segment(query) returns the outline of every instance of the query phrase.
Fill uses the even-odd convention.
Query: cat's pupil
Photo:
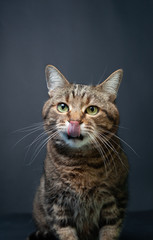
[[[67,106],[65,104],[61,104],[61,107],[64,111],[64,108]]]
[[[90,109],[93,113],[94,111],[94,107],[92,106],[91,105]]]

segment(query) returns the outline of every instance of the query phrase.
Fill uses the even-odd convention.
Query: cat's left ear
[[[116,99],[119,87],[123,77],[123,71],[124,70],[120,69],[116,71],[111,74],[105,81],[98,85],[97,84],[97,88],[101,88],[103,90],[107,93],[108,93],[109,97],[110,100],[113,101]]]
[[[58,87],[64,87],[64,86],[69,84],[69,82],[67,80],[59,70],[55,67],[51,65],[47,65],[45,69],[46,81],[47,82],[48,94],[51,95],[51,91]]]

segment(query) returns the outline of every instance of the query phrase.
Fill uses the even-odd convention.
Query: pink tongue
[[[67,132],[69,136],[74,137],[79,137],[80,135],[80,125],[78,121],[70,121],[70,123],[69,123]]]

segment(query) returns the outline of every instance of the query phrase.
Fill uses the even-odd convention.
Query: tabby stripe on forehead
[[[69,94],[67,94],[65,100],[66,98],[66,102],[70,101],[69,100]]]
[[[75,98],[75,94],[73,89],[72,94],[74,99]]]
[[[82,98],[85,96],[86,92],[83,92],[82,94]]]
[[[88,96],[86,100],[86,104],[88,105],[89,104],[91,100],[91,96]]]

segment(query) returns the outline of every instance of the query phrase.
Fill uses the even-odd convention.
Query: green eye
[[[59,103],[57,106],[58,111],[62,113],[68,112],[69,111],[69,107],[64,103]]]
[[[99,110],[98,107],[94,106],[90,106],[86,109],[86,113],[90,115],[96,115],[97,114]]]

